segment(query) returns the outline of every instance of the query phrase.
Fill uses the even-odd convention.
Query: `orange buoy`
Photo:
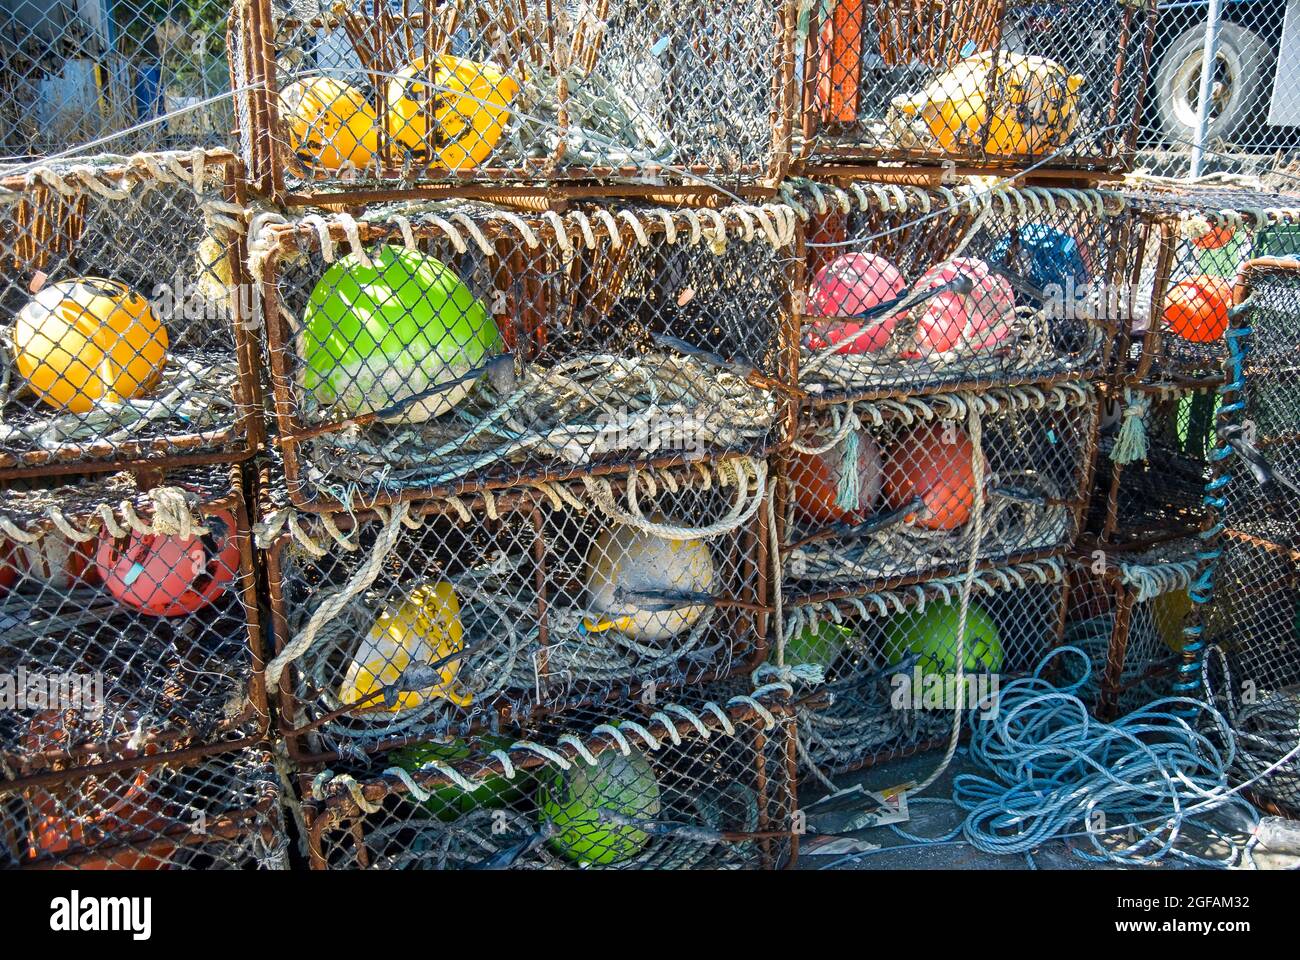
[[[914,427],[895,442],[887,459],[884,475],[884,490],[887,504],[896,510],[917,498],[923,502],[922,511],[907,518],[908,522],[932,530],[951,530],[965,524],[969,519],[974,497],[973,446],[967,434],[954,424],[935,424]]]
[[[825,524],[865,519],[874,510],[882,488],[882,455],[878,445],[867,431],[858,430],[854,444],[842,443],[822,454],[793,453],[788,477],[797,510],[808,521]],[[843,482],[842,473],[846,447],[857,447],[857,467],[856,506],[846,502],[841,493]]]
[[[1166,296],[1163,312],[1164,323],[1173,334],[1191,342],[1202,343],[1215,342],[1224,336],[1229,322],[1228,311],[1233,298],[1230,282],[1224,278],[1205,275],[1200,275],[1179,282],[1172,287]]]
[[[1192,239],[1192,244],[1199,249],[1210,250],[1220,249],[1228,244],[1235,235],[1235,229],[1231,226],[1226,224],[1211,228],[1207,233]]]

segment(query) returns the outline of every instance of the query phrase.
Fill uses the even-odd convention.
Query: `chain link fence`
[[[1180,0],[1161,4],[1150,78],[1150,92],[1140,140],[1139,162],[1169,176],[1200,176],[1220,170],[1267,176],[1272,173],[1294,174],[1300,139],[1300,6],[1290,0]]]
[[[219,0],[3,0],[0,4],[0,58],[6,66],[0,73],[0,158],[17,159],[45,156],[100,139],[107,150],[120,153],[188,146],[234,146],[226,36],[230,4]]]

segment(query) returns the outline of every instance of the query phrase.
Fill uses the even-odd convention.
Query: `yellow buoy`
[[[429,76],[423,59],[417,59],[389,82],[387,94],[389,135],[400,147],[408,150],[415,161],[455,171],[475,168],[490,155],[504,132],[510,105],[519,88],[516,81],[488,64],[443,55],[435,58],[432,80],[434,90],[428,88]],[[426,111],[431,105],[435,130],[429,132]]]
[[[13,351],[17,369],[40,399],[61,412],[86,413],[103,401],[116,402],[143,396],[156,385],[164,369],[169,342],[166,331],[143,296],[120,282],[90,277],[54,283],[41,290],[18,314],[13,333]]]
[[[926,131],[942,151],[953,153],[981,152],[996,156],[1038,155],[1062,147],[1069,139],[1077,122],[1077,95],[1085,80],[1082,76],[1069,74],[1062,66],[1043,57],[989,50],[961,61],[913,96],[896,98],[891,105],[891,128],[909,145],[925,145]],[[916,120],[924,127],[918,137]]]
[[[359,89],[331,78],[321,77],[296,81],[287,86],[280,95],[282,113],[287,118],[287,129],[290,148],[299,161],[316,175],[338,174],[350,169],[360,172],[373,168],[378,149],[379,122],[376,112]]]
[[[416,662],[431,664],[463,649],[459,602],[452,585],[444,580],[420,585],[410,592],[395,610],[384,609],[353,658],[338,693],[341,703],[352,704],[365,700],[382,687],[396,682],[407,667]],[[419,706],[427,700],[441,698],[463,707],[472,703],[472,696],[460,689],[457,680],[462,661],[453,659],[436,668],[442,682],[423,690],[400,692],[390,710],[394,712]],[[376,697],[365,702],[365,708],[384,707],[383,701]]]

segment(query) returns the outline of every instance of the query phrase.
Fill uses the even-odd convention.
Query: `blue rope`
[[[1091,717],[1083,700],[1074,695],[1088,680],[1092,663],[1080,648],[1064,646],[1049,653],[1030,676],[1011,681],[1002,688],[997,711],[981,714],[973,726],[969,756],[989,771],[989,775],[962,774],[955,777],[953,800],[914,799],[910,804],[952,803],[967,814],[958,826],[937,837],[925,838],[891,824],[893,832],[910,843],[881,849],[903,849],[912,845],[968,843],[986,854],[1023,855],[1052,840],[1085,838],[1088,847],[1070,846],[1073,854],[1087,861],[1149,866],[1171,856],[1206,868],[1235,866],[1242,849],[1204,816],[1231,806],[1253,824],[1259,816],[1228,784],[1228,773],[1235,759],[1235,741],[1226,717],[1201,700],[1179,697],[1160,699],[1109,724]],[[1178,841],[1190,826],[1229,843],[1224,857],[1203,857],[1178,848]],[[1046,668],[1057,657],[1073,655],[1084,661],[1078,678],[1060,687],[1042,678]],[[1173,712],[1189,711],[1195,723]],[[1129,835],[1115,843],[1121,830]]]

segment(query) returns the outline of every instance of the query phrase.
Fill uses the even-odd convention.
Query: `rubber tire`
[[[1252,31],[1231,23],[1220,23],[1217,55],[1223,59],[1231,75],[1236,77],[1229,90],[1229,99],[1221,114],[1207,125],[1207,144],[1217,139],[1229,140],[1254,117],[1263,95],[1268,71],[1273,61],[1267,43]],[[1160,129],[1172,140],[1188,145],[1193,141],[1195,113],[1191,106],[1191,97],[1174,94],[1180,71],[1190,60],[1194,60],[1197,79],[1204,41],[1204,24],[1188,29],[1168,45],[1157,65],[1154,94]]]

